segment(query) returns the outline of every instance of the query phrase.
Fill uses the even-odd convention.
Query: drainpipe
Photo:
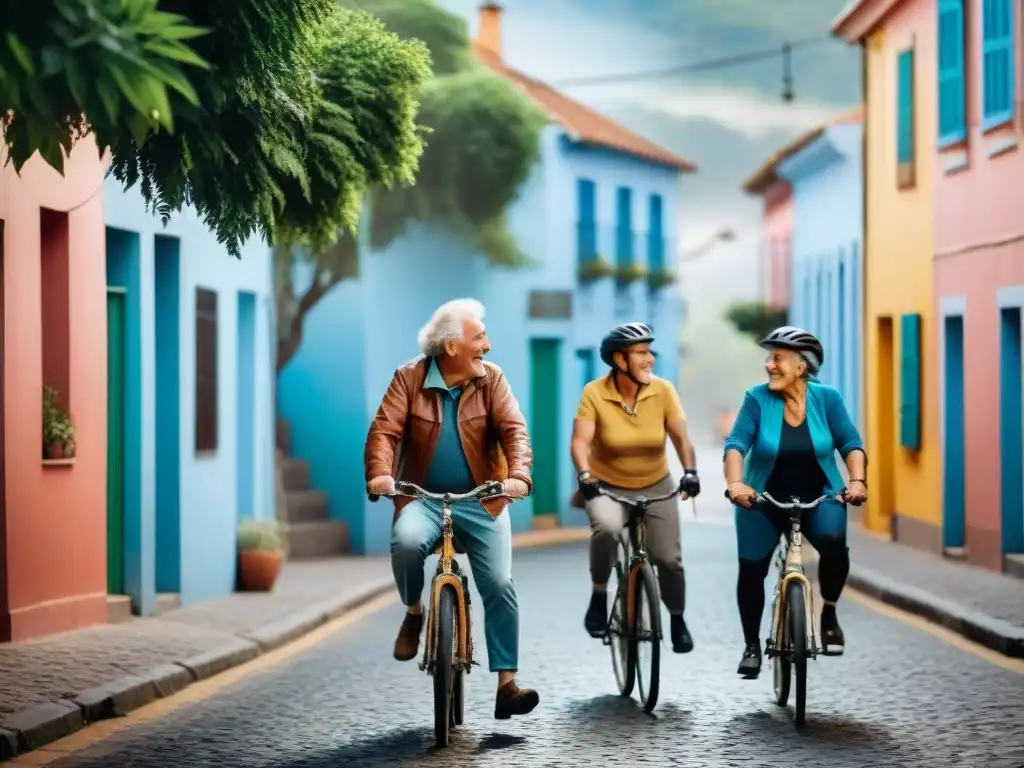
[[[868,100],[868,76],[869,70],[867,41],[863,38],[859,44],[861,49],[862,129],[862,234],[860,266],[861,290],[861,305],[860,309],[862,330],[861,345],[860,397],[859,412],[862,423],[866,429],[866,404],[868,399],[866,372],[867,368],[866,343],[870,319],[866,310],[866,290],[869,264],[867,256],[868,252],[868,215],[869,187],[868,183],[869,161],[868,127],[869,123]]]

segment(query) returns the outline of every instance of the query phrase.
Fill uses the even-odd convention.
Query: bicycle
[[[627,520],[624,526],[629,532],[628,538],[619,534],[619,556],[614,568],[617,584],[606,628],[602,638],[603,644],[611,647],[612,665],[621,696],[630,697],[636,684],[644,711],[650,713],[655,708],[659,694],[660,656],[662,633],[659,589],[646,547],[645,514],[650,505],[676,497],[682,492],[678,487],[668,494],[654,497],[639,496],[632,498],[619,495],[598,484],[597,489],[600,494],[624,506],[627,512]],[[651,642],[651,652],[648,678],[645,684],[640,655],[640,642]]]
[[[449,745],[451,732],[455,726],[462,725],[464,717],[464,674],[469,675],[472,667],[480,664],[474,660],[471,617],[471,601],[468,577],[454,557],[466,552],[454,535],[451,505],[457,501],[503,498],[518,500],[504,493],[502,481],[490,481],[464,494],[432,493],[410,482],[396,481],[394,496],[405,496],[416,499],[441,501],[442,507],[443,532],[431,550],[438,558],[436,572],[431,582],[426,624],[426,636],[423,659],[418,668],[433,677],[435,738],[439,748]],[[380,496],[370,493],[370,501],[377,501]]]
[[[814,509],[825,500],[844,501],[844,494],[826,494],[809,503],[802,503],[795,496],[787,503],[777,501],[767,492],[755,494],[754,503],[767,502],[789,513],[789,526],[781,536],[774,560],[778,573],[772,607],[772,628],[765,647],[765,655],[772,661],[774,701],[780,707],[786,707],[795,678],[794,724],[800,728],[805,723],[807,659],[815,659],[823,652],[814,622],[813,590],[804,570],[802,559],[802,519],[804,512]],[[726,498],[731,498],[726,490]]]

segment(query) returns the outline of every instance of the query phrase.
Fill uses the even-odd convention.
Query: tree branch
[[[305,317],[319,301],[332,288],[345,278],[332,275],[328,281],[323,279],[325,271],[317,269],[311,283],[298,302],[295,313],[291,320],[288,337],[278,339],[277,372],[280,373],[296,354],[302,342]]]

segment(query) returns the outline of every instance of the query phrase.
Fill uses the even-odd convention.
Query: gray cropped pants
[[[650,505],[646,515],[646,544],[652,564],[656,567],[662,599],[670,614],[682,615],[685,608],[685,576],[682,561],[678,506],[678,497]],[[628,514],[620,504],[604,496],[599,496],[585,503],[592,530],[590,549],[590,570],[593,583],[599,585],[608,584],[617,555],[618,536],[623,533]],[[609,490],[626,497],[665,495],[676,485],[670,475],[650,487],[639,489],[624,489],[608,485]]]

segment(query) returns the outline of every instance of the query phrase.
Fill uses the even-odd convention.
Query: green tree
[[[434,76],[421,91],[419,120],[427,134],[415,186],[375,185],[371,193],[368,242],[372,249],[386,249],[414,220],[442,228],[465,240],[492,263],[512,268],[525,265],[531,260],[518,247],[507,226],[506,213],[540,155],[540,134],[547,116],[510,82],[480,65],[471,53],[465,20],[440,8],[434,0],[341,0],[347,8],[372,14],[403,39],[423,40],[431,55]],[[275,250],[279,328],[278,367],[287,365],[301,345],[304,320],[308,312],[339,282],[359,275],[359,246],[355,236],[348,231],[335,243],[319,248],[279,248]],[[298,293],[291,278],[295,261],[306,261],[312,268],[313,280]]]
[[[430,76],[429,53],[423,44],[402,39],[369,14],[339,7],[337,0],[163,0],[123,0],[53,0],[37,3],[0,0],[0,18],[4,19],[0,49],[0,113],[10,160],[18,167],[36,150],[60,170],[62,155],[88,129],[112,154],[112,174],[128,187],[138,183],[147,202],[164,217],[190,203],[230,252],[238,256],[240,245],[256,233],[272,244],[295,243],[324,248],[357,223],[367,189],[413,183],[423,145],[415,122],[419,92]]]
[[[788,309],[784,308],[772,308],[759,301],[743,301],[735,303],[728,308],[726,316],[736,330],[758,341],[773,330],[787,324]]]

